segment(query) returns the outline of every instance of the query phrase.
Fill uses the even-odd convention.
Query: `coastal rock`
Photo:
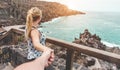
[[[4,65],[4,67],[2,68],[0,68],[0,70],[13,70],[15,68],[9,63],[4,63],[6,64],[0,64],[3,66]]]
[[[109,70],[119,70],[119,67],[118,69],[116,65],[105,61],[99,60],[100,63],[102,68],[100,69]]]
[[[6,65],[1,63],[0,64],[0,70],[3,70],[1,69],[5,68]]]
[[[101,38],[95,34],[93,35],[87,30],[89,29],[85,29],[84,33],[80,34],[79,38],[75,38],[75,41],[72,42],[75,43],[80,44],[94,48],[100,49],[103,50],[110,52],[117,53],[115,54],[120,54],[120,49],[117,47],[109,47],[105,45],[101,42]],[[107,62],[99,59],[95,58],[96,59],[95,61],[94,58],[89,60],[88,58],[91,58],[91,56],[88,56],[84,55],[87,57],[84,57],[85,59],[84,58],[84,62],[83,62],[86,67],[92,66],[95,67],[95,68],[93,68],[91,69],[97,70],[101,69],[99,70],[116,70],[120,69],[120,66],[119,68],[120,65],[117,65],[112,63]],[[99,64],[101,66],[97,68],[96,67],[95,65],[97,59],[97,65]],[[82,55],[81,55],[80,56],[82,59],[83,57]],[[79,54],[78,52],[77,54]]]
[[[2,46],[0,47],[1,51],[0,49],[1,52],[0,57],[1,55],[0,62],[1,63],[5,63],[9,62],[13,65],[12,66],[16,67],[17,65],[21,65],[20,64],[25,62],[28,61],[26,57],[27,55],[26,56],[27,53],[23,51],[25,50],[21,50],[20,46],[19,48],[15,48],[15,46],[13,45],[9,46],[11,45],[8,46]]]
[[[95,64],[95,59],[90,57],[88,57],[86,58],[87,62],[85,65],[86,67],[91,66]]]
[[[118,54],[120,54],[120,48],[118,47],[106,47],[106,51],[111,52]]]
[[[21,64],[29,61],[27,58],[27,44],[25,43],[20,43],[17,45],[9,45],[7,46],[3,45],[5,46],[0,46],[0,58],[1,56],[0,60],[1,62],[0,63],[4,63],[5,64],[9,62],[10,62],[13,67],[15,67]],[[47,68],[47,70],[65,70],[66,66],[64,65],[66,65],[66,61],[65,58],[60,57],[62,56],[62,53],[64,56],[65,52],[61,53],[63,52],[59,53],[61,50],[64,50],[60,47],[56,46],[57,48],[56,47],[57,53],[55,50],[55,59],[53,63],[50,67]],[[1,69],[5,69],[7,65],[5,66],[1,65]],[[53,45],[48,46],[50,47]]]

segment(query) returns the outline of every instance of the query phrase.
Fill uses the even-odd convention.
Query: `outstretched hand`
[[[52,49],[48,48],[47,48],[40,57],[39,57],[32,61],[24,63],[15,68],[14,70],[44,70],[44,68],[50,65],[54,60],[54,51]]]

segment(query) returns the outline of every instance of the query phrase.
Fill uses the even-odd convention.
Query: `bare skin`
[[[49,61],[49,59],[51,55],[52,50],[51,52],[48,48],[45,53],[44,51],[42,55],[43,56],[41,56],[30,62],[25,63],[20,65],[13,70],[44,70],[45,66],[46,68],[46,63],[50,62]]]
[[[43,52],[42,56],[39,57],[32,61],[25,63],[22,64],[15,68],[14,70],[44,70],[44,68],[50,65],[54,60],[54,54],[53,50],[49,48],[44,46],[41,44],[39,39],[41,39],[38,37],[41,37],[39,31],[37,29],[33,29],[30,34],[30,38],[31,37],[34,48],[35,48],[40,51],[44,51]],[[33,22],[33,26],[37,27],[38,26],[41,19],[39,18],[38,20]]]
[[[50,48],[43,46],[40,42],[40,40],[39,40],[41,36],[40,35],[39,31],[37,29],[33,29],[31,32],[31,34],[30,34],[34,47],[35,48],[40,51],[46,52],[46,49],[52,50]],[[50,58],[48,64],[45,65],[47,66],[53,62],[54,60],[54,53],[52,51],[52,55],[51,53]],[[40,21],[40,19],[36,20],[38,21],[33,22],[33,26],[38,26]]]

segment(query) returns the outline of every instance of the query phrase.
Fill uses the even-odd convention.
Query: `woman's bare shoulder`
[[[36,29],[32,29],[30,33],[31,38],[32,37],[35,36],[39,36],[40,35],[38,30]]]

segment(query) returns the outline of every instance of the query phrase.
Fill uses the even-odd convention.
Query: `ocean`
[[[97,35],[101,38],[103,43],[108,46],[111,47],[120,47],[120,32],[119,34],[120,30],[120,12],[86,12],[86,14],[82,15],[75,15],[69,16],[59,17],[47,22],[42,23],[43,28],[41,28],[44,33],[46,33],[47,36],[49,36],[64,40],[70,42],[74,41],[74,37],[79,38],[80,33],[83,33],[85,29],[88,29],[92,34],[96,34]]]

